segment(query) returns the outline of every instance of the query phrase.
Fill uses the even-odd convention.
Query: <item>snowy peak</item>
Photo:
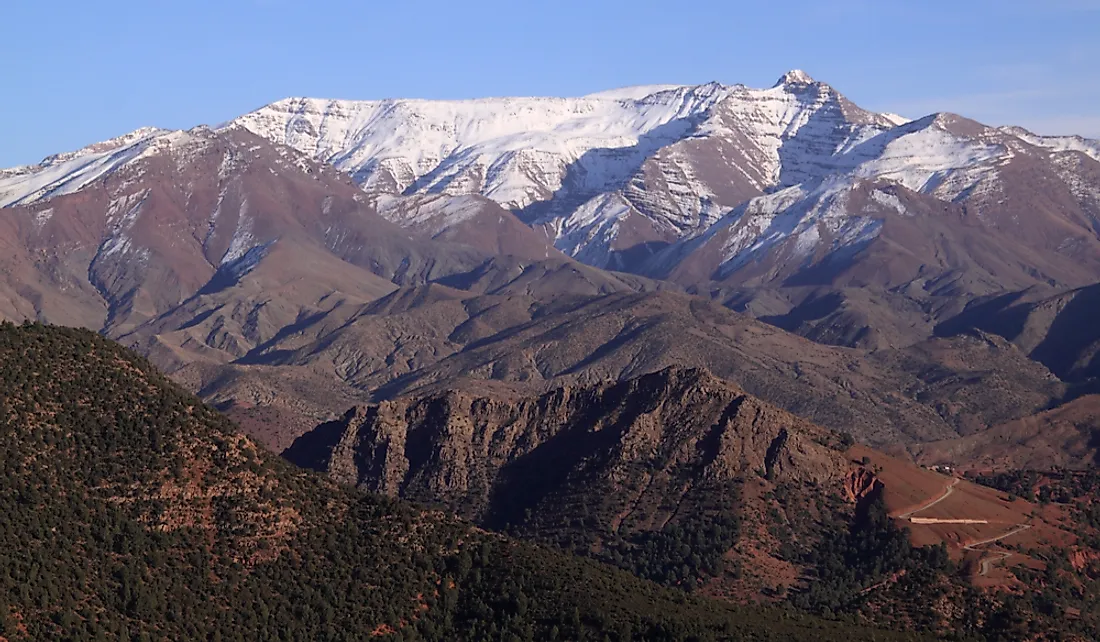
[[[795,69],[785,73],[775,84],[773,87],[787,86],[792,85],[797,86],[814,84],[817,82],[806,72],[800,69]]]
[[[713,82],[700,85],[655,85],[623,88],[576,98],[497,98],[451,101],[406,100],[356,101],[297,98],[279,101],[237,119],[234,123],[275,142],[285,144],[347,173],[371,195],[480,195],[518,213],[526,222],[549,229],[559,249],[573,256],[593,256],[585,247],[596,242],[606,248],[623,246],[623,234],[642,243],[670,241],[695,232],[743,200],[770,189],[836,171],[831,156],[896,125],[891,119],[859,109],[826,85],[814,82],[804,71],[786,73],[784,87],[763,89]],[[609,256],[590,259],[599,266],[615,264]]]
[[[299,98],[280,101],[239,118],[233,123],[345,171],[371,195],[477,195],[489,198],[549,235],[559,250],[597,266],[630,269],[617,255],[636,245],[653,247],[696,235],[735,206],[762,193],[848,171],[858,165],[876,137],[897,126],[902,120],[860,109],[835,90],[797,69],[784,75],[779,85],[765,90],[713,82],[700,85],[654,85],[623,88],[576,98],[497,98],[455,101],[402,100],[344,101]],[[447,217],[434,217],[435,225],[446,227]],[[456,207],[453,225],[464,225]]]
[[[39,165],[53,165],[84,156],[106,153],[118,150],[170,131],[154,127],[143,127],[118,137],[89,145],[75,151],[52,155],[44,159]]]
[[[753,214],[793,223],[799,251],[818,251],[814,239],[823,224],[834,235],[848,229],[854,239],[874,228],[846,227],[845,187],[827,188],[853,181],[883,180],[946,203],[966,201],[976,213],[999,207],[1011,172],[1058,155],[1057,180],[1065,180],[1076,200],[1087,205],[1100,199],[1089,177],[1100,154],[1100,143],[1072,137],[1040,137],[1022,130],[989,127],[953,114],[934,114],[915,120],[863,110],[830,86],[797,69],[785,73],[772,88],[758,88],[714,82],[698,85],[649,85],[621,88],[574,98],[512,97],[459,100],[340,100],[289,97],[248,113],[216,129],[173,132],[149,128],[49,159],[37,166],[0,170],[0,206],[27,204],[83,189],[100,179],[168,149],[180,159],[210,135],[229,132],[256,135],[274,143],[283,160],[304,169],[331,166],[349,176],[365,193],[365,202],[379,203],[390,221],[408,230],[449,239],[460,232],[469,240],[474,228],[495,218],[517,236],[516,225],[525,225],[562,252],[596,266],[630,270],[666,246],[696,240],[751,201]],[[546,253],[546,248],[531,241],[528,254]],[[738,232],[751,247],[752,225]]]
[[[895,125],[899,126],[911,122],[911,119],[896,113],[885,112],[881,114],[883,118]]]
[[[660,89],[654,93],[628,91],[578,98],[506,98],[454,101],[397,100],[377,101],[335,101],[312,99],[290,99],[270,105],[233,121],[255,133],[332,164],[353,176],[370,193],[401,193],[482,194],[511,209],[522,209],[537,201],[545,201],[573,180],[598,190],[627,177],[636,157],[691,134],[692,123],[727,93],[721,84]]]
[[[139,129],[119,137],[84,147],[78,150],[49,156],[39,164],[0,171],[0,207],[29,204],[54,197],[78,192],[106,177],[149,157],[206,145],[215,133],[206,126],[199,126],[190,130],[165,130],[151,127]]]

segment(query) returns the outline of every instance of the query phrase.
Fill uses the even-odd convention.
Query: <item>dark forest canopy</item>
[[[228,421],[155,371],[147,361],[89,331],[32,325],[4,324],[0,330],[0,521],[0,636],[7,640],[358,640],[367,637],[412,640],[859,640],[918,639],[913,635],[876,632],[778,609],[744,608],[698,599],[596,563],[481,532],[446,515],[338,487],[321,476],[295,468],[241,436]]]

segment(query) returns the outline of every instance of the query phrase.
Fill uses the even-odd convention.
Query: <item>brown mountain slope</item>
[[[173,309],[119,337],[122,342],[152,356],[160,368],[173,372],[192,363],[227,363],[247,356],[249,364],[259,352],[305,343],[307,336],[315,338],[363,316],[397,316],[392,299],[382,296],[397,288],[391,282],[383,282],[369,271],[311,247],[284,247],[272,247],[273,260],[265,261],[237,281],[210,285]],[[497,256],[429,283],[420,293],[450,292],[449,299],[470,298],[472,291],[492,296],[518,295],[522,299],[561,300],[622,292],[647,291],[675,287],[633,275],[609,273],[561,257],[535,261]],[[426,299],[409,293],[414,290],[401,289],[397,300],[412,296],[399,305],[425,305]],[[359,351],[389,353],[391,348],[374,342]],[[437,316],[432,323],[448,324]],[[413,331],[403,331],[404,335],[412,337]]]
[[[1084,284],[1100,270],[1100,239],[1091,240],[1094,252],[1081,255],[1065,255],[1033,247],[1034,240],[1019,229],[993,226],[988,215],[979,216],[976,206],[944,201],[887,181],[857,181],[840,194],[829,191],[814,192],[777,213],[750,204],[728,216],[729,223],[720,222],[704,236],[655,259],[655,264],[675,265],[669,272],[656,269],[653,273],[690,286],[711,281],[742,286],[792,286],[796,285],[877,287],[885,289],[908,288],[913,295],[951,294],[973,296],[1023,288],[1038,283]],[[836,246],[819,247],[814,254],[800,256],[794,235],[781,245],[730,258],[728,254],[739,238],[762,226],[782,234],[784,226],[797,224],[800,215],[839,207],[843,213],[836,226],[863,219],[875,232],[861,244],[835,237]],[[687,252],[681,260],[669,264],[676,252]]]
[[[1100,465],[1100,395],[1086,395],[1044,412],[1007,422],[968,436],[925,444],[918,447],[917,460],[929,464],[947,464],[960,469],[987,470],[1008,470],[1012,469],[1049,470],[1056,468],[1087,469]]]
[[[958,315],[937,328],[938,333],[944,335],[964,331],[968,328],[976,328],[1003,336],[1067,381],[1080,381],[1100,376],[1100,324],[1096,321],[1100,313],[1100,284],[1052,294],[1047,290],[1037,289],[1013,293],[977,302]]]
[[[807,182],[806,193],[791,204],[762,197],[720,222],[701,245],[692,238],[670,254],[679,255],[677,273],[690,281],[732,279],[743,285],[762,282],[788,286],[791,281],[842,284],[853,278],[887,282],[887,287],[903,286],[914,280],[979,293],[987,287],[995,291],[1045,282],[1080,285],[1096,273],[1100,251],[1098,240],[1100,161],[1093,155],[1021,130],[995,129],[952,114],[938,114],[885,131],[861,144],[860,151],[890,158],[892,162],[873,161],[856,171],[857,179],[838,188]],[[970,159],[934,160],[927,144],[935,141],[969,149]],[[756,236],[756,245],[728,237]],[[847,234],[865,223],[868,234]],[[815,247],[810,255],[799,247],[804,241]],[[651,265],[668,265],[666,256]],[[771,235],[784,241],[773,245]],[[904,149],[890,150],[901,143]]]
[[[443,241],[431,240],[427,231],[403,229],[380,215],[347,176],[238,128],[196,130],[158,134],[137,144],[133,158],[76,191],[1,210],[0,221],[5,246],[0,279],[0,314],[17,321],[28,318],[98,329],[150,355],[160,367],[173,371],[188,365],[225,364],[305,325],[331,315],[330,326],[405,283],[411,285],[446,278],[467,289],[555,296],[653,289],[661,286],[641,277],[606,273],[561,257],[511,215],[485,199],[474,198],[477,209],[462,236],[453,227]],[[483,217],[509,217],[513,231],[485,244],[487,235],[476,233]],[[389,203],[389,216],[397,210],[428,206],[419,202]],[[514,251],[529,258],[483,254],[475,245],[494,253]]]
[[[407,392],[495,388],[537,393],[560,383],[590,383],[626,379],[672,366],[702,366],[736,383],[752,394],[823,425],[846,431],[880,446],[899,450],[912,443],[945,439],[1036,412],[1064,394],[1064,385],[1004,340],[968,336],[933,340],[902,350],[867,352],[817,344],[738,314],[709,300],[672,293],[622,294],[544,302],[525,296],[460,296],[454,291],[433,287],[415,294],[404,290],[366,309],[338,308],[338,320],[331,315],[311,319],[226,366],[177,373],[221,407],[282,404],[276,372],[287,372],[287,389],[306,396],[295,401],[332,413],[343,412],[347,398],[390,398]],[[302,415],[301,430],[325,417],[325,413]],[[339,389],[331,404],[325,398]]]
[[[735,599],[788,599],[794,604],[816,610],[829,603],[838,612],[936,630],[990,628],[990,600],[965,588],[970,583],[1021,588],[1019,580],[1000,565],[1002,558],[972,546],[1025,526],[1013,539],[1037,550],[1014,561],[1041,567],[1052,546],[1076,545],[1076,538],[1053,512],[1049,522],[1032,518],[1033,505],[1000,499],[1001,493],[950,478],[861,447],[845,450],[850,445],[840,433],[827,431],[761,401],[703,371],[671,368],[623,382],[559,388],[537,396],[448,392],[399,398],[357,408],[297,439],[283,454],[297,464],[324,471],[342,482],[447,508],[484,525],[609,561],[646,578]],[[920,560],[894,566],[909,548],[908,539],[945,548],[917,551]],[[832,569],[836,555],[852,555],[849,569]],[[965,605],[973,619],[967,621],[954,606]]]
[[[200,128],[159,137],[129,163],[72,193],[1,210],[6,242],[13,246],[4,275],[12,316],[37,317],[53,322],[102,328],[114,337],[174,309],[193,296],[225,290],[263,264],[266,272],[258,287],[304,279],[317,281],[306,286],[304,300],[291,297],[286,306],[315,304],[322,290],[338,288],[352,297],[374,298],[393,289],[389,282],[415,282],[468,270],[484,261],[484,255],[460,245],[448,246],[412,238],[409,233],[377,215],[365,202],[363,194],[343,174],[239,129],[214,131]]]
[[[864,165],[851,176],[812,181],[745,201],[704,232],[682,240],[655,254],[639,270],[644,273],[672,279],[691,289],[734,301],[737,309],[770,316],[784,328],[833,344],[869,347],[901,347],[930,336],[929,326],[956,315],[971,299],[1039,286],[1078,287],[1094,282],[1100,273],[1100,163],[1095,156],[1019,130],[994,129],[953,115],[939,115],[897,127],[865,142],[861,147],[887,156]],[[970,150],[971,160],[928,165],[931,140],[945,142]],[[817,290],[806,306],[802,292],[807,287]],[[870,289],[870,298],[851,294],[854,289]]]
[[[691,364],[705,367],[762,398],[826,426],[848,430],[877,444],[899,444],[960,430],[957,404],[967,406],[970,414],[1010,412],[1042,407],[1062,386],[1042,368],[1030,362],[1008,344],[967,337],[933,341],[907,350],[869,353],[818,345],[749,319],[710,302],[668,293],[649,295],[623,295],[590,300],[579,305],[546,310],[523,325],[467,347],[434,365],[416,370],[379,389],[382,395],[421,389],[439,389],[459,379],[501,379],[523,385],[558,379],[581,382],[623,379],[675,365]],[[972,393],[969,399],[957,399],[943,407],[960,389]]]
[[[780,556],[781,542],[767,535],[768,492],[780,486],[796,488],[795,496],[803,500],[809,487],[821,497],[848,498],[847,514],[866,489],[851,490],[845,482],[860,476],[843,452],[841,437],[764,403],[703,371],[670,369],[623,382],[559,388],[538,396],[452,392],[400,398],[350,410],[342,419],[322,425],[296,440],[283,454],[297,464],[326,472],[337,480],[387,494],[443,506],[487,526],[562,545],[586,554],[618,553],[632,559],[632,544],[651,534],[698,527],[703,519],[724,526],[693,552],[714,558],[694,571],[711,579],[711,591],[725,593],[791,586],[805,573],[798,561]],[[783,577],[764,577],[760,572],[769,566],[784,569]],[[811,498],[799,507],[813,511]]]
[[[515,214],[490,199],[475,195],[452,197],[436,194],[405,196],[376,195],[373,201],[380,214],[389,220],[417,234],[434,240],[455,243],[475,248],[490,256],[513,256],[529,260],[536,260],[565,257],[554,247],[551,239],[521,222]]]
[[[580,495],[623,503],[605,507],[608,514],[618,515],[613,528],[635,529],[666,522],[677,513],[666,508],[680,504],[691,487],[705,482],[719,485],[761,470],[769,479],[839,483],[849,465],[841,453],[824,445],[839,439],[784,411],[769,407],[704,371],[668,369],[625,382],[556,389],[537,397],[478,396],[458,391],[420,397],[404,397],[353,410],[343,420],[325,425],[296,441],[284,454],[295,463],[325,470],[338,480],[393,495],[445,503],[465,515],[502,526],[519,521],[526,510],[545,510],[548,501],[568,506],[558,517],[565,519],[581,505]],[[643,471],[660,469],[656,476]]]
[[[735,289],[720,288],[713,290],[711,294],[736,311],[741,311],[773,325],[820,343],[869,349],[902,348],[932,337],[935,319],[946,313],[953,313],[962,309],[965,299],[946,296],[917,299],[902,292],[870,287],[793,286],[776,289],[767,288]]]

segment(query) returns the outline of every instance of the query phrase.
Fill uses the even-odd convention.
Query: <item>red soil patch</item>
[[[940,496],[951,481],[951,477],[918,467],[909,462],[875,451],[858,444],[847,452],[854,461],[860,461],[865,458],[870,462],[865,466],[872,471],[885,488],[884,498],[887,509],[891,514],[900,514],[919,507]]]
[[[371,637],[379,637],[393,634],[397,632],[395,629],[387,624],[379,624],[371,633]]]
[[[974,585],[985,587],[1008,587],[1016,582],[1008,568],[1022,563],[1033,568],[1042,568],[1043,563],[1016,552],[1016,547],[1023,549],[1069,546],[1077,538],[1062,526],[1066,517],[1060,507],[1033,504],[1021,499],[1010,501],[1006,493],[925,469],[904,460],[888,456],[857,446],[848,453],[856,460],[868,457],[868,465],[883,486],[883,497],[890,514],[896,518],[918,508],[913,517],[944,519],[986,520],[984,524],[916,524],[907,519],[898,519],[899,526],[910,529],[913,544],[919,546],[946,543],[953,559],[974,566]],[[965,550],[965,546],[993,538],[1011,531],[1026,523],[1030,528],[972,550]],[[981,560],[998,556],[1004,552],[1012,552],[1010,557],[990,563],[987,575],[978,576]],[[941,501],[932,503],[943,496],[950,486],[952,492]]]

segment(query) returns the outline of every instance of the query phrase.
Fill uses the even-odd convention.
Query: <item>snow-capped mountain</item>
[[[1009,284],[1022,288],[1036,282],[1052,284],[1085,282],[1100,274],[1100,171],[1095,142],[1077,138],[1042,137],[1017,129],[993,129],[951,114],[937,114],[891,128],[831,156],[832,172],[807,172],[795,183],[746,200],[701,234],[677,242],[649,259],[641,271],[691,284],[714,281],[751,285],[805,282],[823,284],[879,285],[890,289],[919,282],[921,289],[944,275],[968,272],[972,281],[954,292],[974,295],[999,291]],[[851,270],[857,259],[875,254],[869,247],[878,240],[893,248],[889,270],[880,261],[874,270]],[[949,240],[949,247],[928,245]],[[938,230],[949,223],[951,231]]]
[[[347,172],[370,193],[482,195],[518,213],[525,222],[545,229],[560,250],[597,266],[631,267],[621,254],[638,247],[662,245],[699,232],[740,202],[776,187],[799,183],[846,167],[842,154],[897,124],[902,118],[862,111],[834,90],[798,70],[785,74],[773,88],[760,90],[714,83],[698,86],[651,86],[608,91],[577,98],[508,98],[459,101],[388,100],[372,101],[289,99],[269,105],[232,122],[278,143],[286,144]]]
[[[1022,257],[997,270],[985,258],[980,276],[971,275],[967,292],[993,291],[1005,278],[1025,288],[1030,281],[1074,285],[1100,268],[1100,142],[1074,137],[1042,137],[1018,128],[993,128],[946,113],[913,120],[867,111],[804,72],[792,70],[767,89],[712,83],[696,86],[659,85],[611,90],[577,98],[499,98],[457,101],[400,100],[350,101],[297,98],[276,102],[214,129],[184,132],[144,129],[30,166],[0,171],[0,206],[36,206],[61,196],[82,193],[105,181],[128,181],[129,169],[165,151],[186,147],[199,131],[256,135],[273,143],[283,162],[307,172],[319,162],[349,175],[369,208],[412,234],[532,260],[551,258],[557,250],[591,265],[673,279],[689,287],[770,286],[812,271],[817,282],[830,282],[884,240],[947,211],[960,218],[950,238],[1002,234]],[[966,272],[974,244],[918,256],[877,283],[890,288],[928,278],[927,271]],[[115,198],[107,209],[125,208]]]
[[[795,245],[783,256],[796,264],[840,250],[849,255],[879,234],[892,196],[878,196],[882,206],[872,214],[848,211],[846,194],[858,183],[882,180],[948,203],[966,202],[975,214],[1007,226],[1011,217],[1000,217],[1007,177],[1036,163],[1076,199],[1082,219],[1095,216],[1096,182],[1088,176],[1088,165],[1100,155],[1100,143],[1078,138],[1049,138],[1012,128],[994,129],[946,113],[915,120],[863,110],[829,86],[796,69],[766,89],[722,85],[633,87],[576,98],[510,98],[457,101],[391,100],[383,101],[283,100],[241,117],[232,123],[342,169],[372,194],[459,196],[477,195],[493,200],[548,237],[559,250],[591,265],[660,275],[672,273],[693,249],[736,228],[720,252],[710,251],[711,270],[692,269],[693,279],[726,279],[741,267],[790,241]],[[433,208],[434,233],[464,221],[468,207]],[[392,206],[387,216],[403,225],[420,219]],[[1069,230],[1052,245],[1080,246],[1078,231]]]

